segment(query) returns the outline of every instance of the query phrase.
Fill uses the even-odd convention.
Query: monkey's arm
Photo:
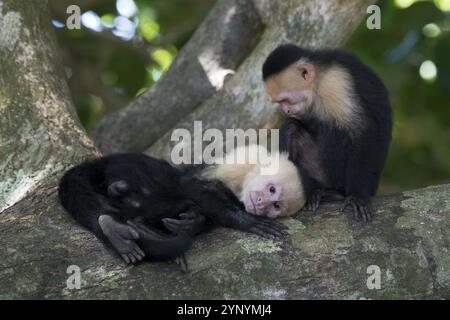
[[[166,218],[162,219],[165,227],[172,233],[178,235],[187,235],[192,237],[199,234],[209,231],[213,226],[212,222],[207,220],[205,216],[197,212],[193,211],[189,211],[179,214],[179,219]]]
[[[376,191],[384,163],[384,155],[381,146],[377,146],[375,140],[376,132],[363,134],[361,139],[352,143],[352,148],[349,152],[346,163],[345,188],[346,199],[341,210],[343,211],[348,206],[352,206],[355,218],[360,219],[366,222],[370,221],[372,217],[372,212],[370,202],[370,197],[374,195]]]
[[[315,212],[318,208],[323,194],[322,185],[326,180],[325,174],[320,165],[320,160],[317,145],[312,135],[307,129],[299,120],[292,118],[288,118],[284,121],[280,131],[280,152],[288,152],[289,160],[293,162],[299,170],[299,174],[307,200],[305,209]]]

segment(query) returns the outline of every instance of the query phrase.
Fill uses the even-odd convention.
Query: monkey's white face
[[[272,101],[279,103],[281,106],[283,111],[290,117],[300,117],[310,111],[313,104],[314,96],[313,83],[315,76],[315,72],[313,66],[304,62],[303,64],[294,64],[278,74],[268,79],[265,83],[266,90],[271,97]]]
[[[285,215],[288,208],[288,203],[283,198],[283,187],[279,182],[271,180],[269,176],[256,176],[248,182],[243,191],[242,196],[242,200],[247,211],[255,215],[267,216],[273,218]]]

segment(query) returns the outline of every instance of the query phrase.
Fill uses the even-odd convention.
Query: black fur
[[[375,195],[386,160],[391,139],[392,125],[392,113],[387,90],[382,81],[376,74],[355,55],[340,49],[310,50],[300,48],[292,44],[287,44],[279,47],[270,54],[263,66],[263,78],[266,79],[278,73],[300,59],[305,58],[320,71],[333,65],[338,65],[344,68],[351,76],[357,101],[363,116],[363,123],[362,127],[357,128],[355,122],[355,130],[350,134],[349,130],[340,128],[330,122],[324,122],[309,116],[304,117],[300,120],[289,118],[285,120],[280,131],[280,147],[282,151],[288,151],[291,160],[300,168],[302,180],[309,203],[316,197],[318,192],[323,189],[337,190],[351,199],[352,203],[359,210],[358,215],[369,205],[370,197]],[[311,169],[306,160],[311,161],[311,154],[323,173],[326,181],[320,181],[318,172]],[[312,155],[311,144],[319,151]]]
[[[149,260],[168,260],[179,256],[192,245],[192,235],[179,235],[171,233],[165,226],[163,218],[179,219],[180,213],[192,212],[205,217],[199,231],[206,231],[217,225],[256,233],[262,235],[277,235],[273,228],[280,229],[280,224],[246,213],[242,204],[224,184],[218,181],[203,181],[196,178],[189,170],[183,171],[176,169],[164,161],[152,158],[142,154],[116,154],[83,163],[67,171],[60,182],[59,197],[63,206],[73,217],[79,223],[108,244],[108,239],[104,234],[97,219],[102,215],[110,215],[117,222],[126,225],[128,221],[140,221],[147,228],[163,237],[155,236],[149,240],[142,237],[136,241]],[[126,188],[121,184],[115,185],[119,181],[126,181]]]

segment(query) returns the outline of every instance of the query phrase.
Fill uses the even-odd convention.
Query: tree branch
[[[147,92],[123,109],[106,115],[92,131],[92,135],[100,149],[106,153],[122,151],[143,151],[179,121],[183,119],[201,103],[222,87],[225,75],[236,68],[254,46],[262,30],[262,24],[251,0],[219,0],[208,16],[185,47],[180,52],[171,66],[162,79]]]
[[[450,299],[450,264],[448,250],[450,223],[449,185],[442,185],[374,199],[375,217],[373,222],[367,225],[355,221],[351,213],[339,213],[340,203],[323,205],[317,214],[301,213],[296,217],[282,220],[289,228],[289,236],[281,241],[266,240],[259,237],[227,229],[218,229],[197,238],[193,247],[186,255],[190,270],[189,274],[183,274],[175,263],[142,263],[133,267],[127,267],[88,232],[76,225],[56,202],[56,187],[44,186],[37,193],[5,211],[0,217],[0,299],[58,299],[65,298],[88,299],[363,299]],[[71,264],[81,268],[81,289],[68,290],[66,282],[69,276],[66,271]],[[368,266],[378,266],[380,273],[380,289],[367,289]]]

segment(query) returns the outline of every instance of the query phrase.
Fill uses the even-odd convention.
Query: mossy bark
[[[41,182],[50,179],[69,166],[83,158],[92,155],[94,151],[93,145],[80,125],[71,102],[62,67],[58,62],[60,58],[50,22],[46,1],[26,1],[6,0],[0,3],[0,212],[37,188]]]
[[[35,298],[68,299],[327,299],[450,299],[450,256],[449,252],[450,234],[450,185],[442,185],[374,199],[375,218],[372,223],[365,225],[354,220],[351,213],[338,213],[339,204],[325,204],[317,214],[301,213],[296,217],[282,220],[289,228],[289,235],[283,241],[273,241],[229,229],[218,229],[197,239],[194,246],[186,255],[190,270],[187,274],[182,273],[176,263],[142,263],[132,267],[127,266],[88,232],[76,225],[56,203],[56,189],[48,186],[3,213],[0,217],[0,231],[2,238],[0,245],[0,299]],[[81,271],[81,289],[67,289],[67,267],[77,265]],[[380,269],[380,289],[369,289],[367,283],[369,276],[368,267],[375,265]]]

